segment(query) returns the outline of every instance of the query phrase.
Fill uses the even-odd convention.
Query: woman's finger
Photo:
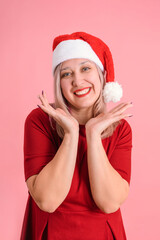
[[[49,104],[46,96],[45,92],[41,92],[43,93],[37,97],[42,101],[42,105],[39,106],[41,109],[51,117],[63,128],[65,132],[72,132],[75,125],[78,130],[78,125],[79,125],[77,120],[72,116],[64,111],[64,110],[60,108],[56,108],[56,109]]]
[[[127,117],[130,117],[134,115],[130,113],[126,113],[128,114],[123,114],[115,116],[115,120],[118,121]]]
[[[43,91],[41,95],[38,95],[38,97],[41,101],[42,105],[39,106],[43,109],[41,110],[45,111],[47,114],[55,116],[55,109],[49,104],[45,93]]]
[[[42,93],[44,94],[39,95],[39,98],[43,104],[47,106],[49,104],[47,99],[46,94]]]
[[[59,114],[57,114],[56,110],[52,107],[49,105],[48,106],[42,105],[38,105],[42,110],[50,116],[54,118],[56,121],[58,116],[59,118]]]
[[[129,117],[134,116],[130,113],[126,114],[117,115],[113,117],[112,118],[111,123],[112,123],[116,122],[127,117]]]
[[[38,97],[43,105],[45,105],[45,103],[44,99],[42,95],[38,95]]]
[[[47,113],[50,117],[53,117],[56,122],[63,128],[65,132],[68,132],[73,131],[73,126],[79,127],[78,126],[78,122],[74,117],[67,113],[62,109],[60,108],[56,108],[56,109],[49,103],[45,92],[43,91],[41,92],[43,93],[38,96],[42,103],[42,105],[40,107],[43,111]]]
[[[46,102],[48,103],[48,101],[47,96],[45,91],[43,91],[42,94],[43,97]]]
[[[113,113],[114,116],[120,115],[121,114],[128,108],[133,106],[133,104],[131,103],[129,103],[125,105]]]
[[[120,109],[124,106],[130,103],[130,102],[126,103],[122,103],[118,105],[109,111],[109,113],[114,113]]]

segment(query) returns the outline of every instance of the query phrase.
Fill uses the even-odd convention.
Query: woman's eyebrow
[[[71,67],[68,67],[61,69],[60,72],[64,70],[69,69]],[[83,62],[82,62],[78,65],[81,65],[87,62],[92,63],[89,61],[85,61]]]

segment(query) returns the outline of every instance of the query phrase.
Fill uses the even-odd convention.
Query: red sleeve
[[[111,156],[110,161],[110,162],[114,168],[121,176],[123,178],[130,184],[131,174],[131,159],[132,141],[132,130],[128,122],[124,119],[123,119],[118,130],[118,140],[114,150]]]
[[[32,110],[25,120],[24,129],[24,143],[23,147],[24,153],[24,167],[25,181],[31,176],[35,174],[38,174],[47,163],[51,160],[52,160],[58,148],[56,140],[54,138],[49,121],[49,117],[47,113],[41,111],[43,111],[44,110],[38,108],[33,110]]]

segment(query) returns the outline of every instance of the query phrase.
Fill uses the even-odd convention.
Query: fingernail
[[[41,107],[37,104],[37,105],[39,108]]]
[[[43,89],[42,91],[42,96],[43,94]]]
[[[130,117],[134,116],[132,115],[128,116]]]
[[[130,104],[133,104],[133,102],[130,102]]]

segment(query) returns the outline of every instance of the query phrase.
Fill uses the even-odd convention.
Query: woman
[[[130,182],[131,162],[132,136],[132,131],[128,121],[123,119],[133,115],[124,112],[133,104],[129,102],[119,104],[108,112],[105,103],[111,101],[115,102],[119,101],[122,96],[122,87],[116,82],[114,82],[114,71],[112,57],[109,48],[103,41],[96,37],[84,32],[76,32],[71,34],[61,35],[55,38],[53,44],[53,68],[55,99],[55,103],[48,103],[46,93],[42,91],[42,93],[39,97],[41,104],[39,108],[33,109],[27,117],[25,122],[24,143],[24,159],[25,179],[28,189],[29,194],[22,228],[21,239],[36,240],[46,239],[53,240],[61,239],[66,240],[112,240],[110,239],[122,240],[126,239],[120,208],[128,195]]]

